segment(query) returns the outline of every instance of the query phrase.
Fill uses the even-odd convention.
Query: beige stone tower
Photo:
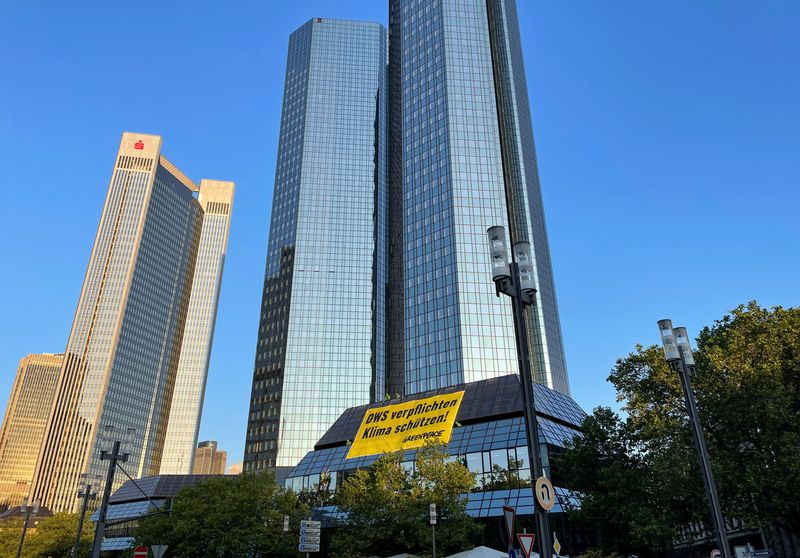
[[[14,382],[0,433],[0,508],[18,506],[29,493],[37,457],[45,431],[53,398],[58,382],[58,377],[62,362],[62,354],[30,354],[21,359]]]

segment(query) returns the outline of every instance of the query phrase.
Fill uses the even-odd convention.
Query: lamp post
[[[109,498],[111,495],[115,471],[118,463],[123,463],[128,460],[129,454],[121,452],[121,440],[113,440],[112,451],[100,451],[100,461],[108,460],[109,464],[96,526],[91,557],[94,558],[99,558],[101,550],[101,546],[105,531],[105,524]],[[109,430],[112,428],[108,427],[105,429]],[[127,430],[130,434],[131,429]]]
[[[527,241],[514,243],[512,259],[509,263],[504,227],[494,226],[487,230],[492,261],[492,277],[496,287],[497,297],[502,293],[511,298],[519,369],[523,392],[523,407],[526,426],[528,452],[533,474],[531,480],[531,487],[535,497],[536,480],[544,475],[540,449],[533,388],[533,381],[529,356],[527,333],[525,321],[525,306],[534,306],[536,292],[533,276],[533,268],[530,245]],[[552,546],[548,512],[539,505],[535,505],[536,531],[541,558],[552,558]]]
[[[77,493],[77,498],[83,498],[75,541],[72,549],[71,558],[77,558],[85,517],[89,501],[96,499],[97,493],[92,491],[91,481],[87,479],[84,488]]]
[[[686,408],[700,465],[702,475],[718,545],[723,558],[731,558],[727,536],[727,530],[722,512],[703,432],[700,423],[698,410],[693,389],[691,383],[691,379],[695,374],[695,363],[686,328],[677,326],[673,329],[671,320],[665,319],[658,322],[665,357],[671,369],[678,373],[681,383],[686,403]]]
[[[26,513],[23,525],[21,536],[16,555],[16,558],[20,558],[31,514],[32,512],[35,517],[39,510],[39,501],[35,500],[32,507],[28,505],[28,498],[25,497],[19,511]]]

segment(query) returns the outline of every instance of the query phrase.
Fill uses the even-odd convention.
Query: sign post
[[[432,529],[432,538],[433,558],[436,558],[436,549],[435,528],[437,521],[437,509],[435,503],[430,503],[429,510],[430,522]]]
[[[151,549],[153,554],[154,558],[162,558],[168,547],[168,545],[152,545]]]
[[[143,545],[138,545],[134,550],[134,558],[148,558],[148,555],[149,551],[147,546]]]
[[[302,520],[300,524],[300,530],[298,551],[307,553],[320,551],[321,521]]]

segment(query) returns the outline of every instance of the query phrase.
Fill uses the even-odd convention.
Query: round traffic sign
[[[722,554],[720,550],[716,549],[713,549],[710,554],[710,558],[721,558]]]
[[[535,493],[537,501],[542,508],[547,511],[551,510],[554,506],[555,502],[555,494],[553,486],[550,480],[543,475],[536,480],[535,487]]]
[[[139,545],[141,546],[137,546],[134,550],[134,558],[147,558],[148,556],[148,547],[144,545]]]

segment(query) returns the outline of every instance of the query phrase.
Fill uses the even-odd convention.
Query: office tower
[[[173,393],[183,394],[184,386],[175,384],[181,364],[184,339],[198,345],[211,342],[208,328],[198,322],[210,315],[212,323],[216,300],[202,302],[210,305],[204,310],[197,310],[201,297],[217,291],[199,288],[197,298],[192,288],[203,233],[205,210],[195,196],[199,187],[161,154],[161,137],[125,132],[122,138],[64,357],[56,395],[34,475],[32,496],[53,511],[75,511],[79,503],[75,496],[82,473],[104,479],[108,464],[100,459],[100,452],[109,450],[114,440],[122,440],[129,457],[124,469],[134,478],[158,473],[165,450]],[[192,346],[192,356],[187,355],[186,367],[204,350]],[[125,479],[118,475],[114,485],[119,486]],[[195,377],[205,377],[205,370],[196,372]],[[193,308],[192,323],[187,316]],[[209,214],[217,212],[209,206]]]
[[[390,175],[390,199],[402,193],[402,207],[391,206],[390,224],[402,210],[402,229],[390,228],[390,238],[402,240],[405,393],[412,393],[517,372],[517,355],[509,300],[497,298],[490,276],[486,229],[499,224],[509,231],[511,242],[526,241],[532,244],[538,293],[535,308],[527,317],[535,380],[567,395],[569,391],[540,190],[515,0],[390,0],[390,87],[392,111],[390,149],[392,161],[401,166],[403,176]],[[389,339],[401,337],[390,331]]]
[[[199,185],[198,201],[204,213],[184,331],[169,415],[163,455],[161,461],[160,474],[187,474],[191,471],[201,416],[223,267],[226,251],[234,189],[234,183],[203,179]]]
[[[385,392],[386,200],[386,29],[379,24],[314,18],[290,36],[267,260],[244,460],[244,471],[294,466],[346,408],[383,398]]]
[[[0,433],[0,508],[17,507],[28,496],[39,450],[41,445],[57,383],[63,354],[29,354],[20,360]]]
[[[194,453],[194,462],[192,474],[200,474],[204,475],[215,474],[225,474],[227,459],[227,452],[218,449],[218,445],[216,441],[204,441],[199,443]]]

